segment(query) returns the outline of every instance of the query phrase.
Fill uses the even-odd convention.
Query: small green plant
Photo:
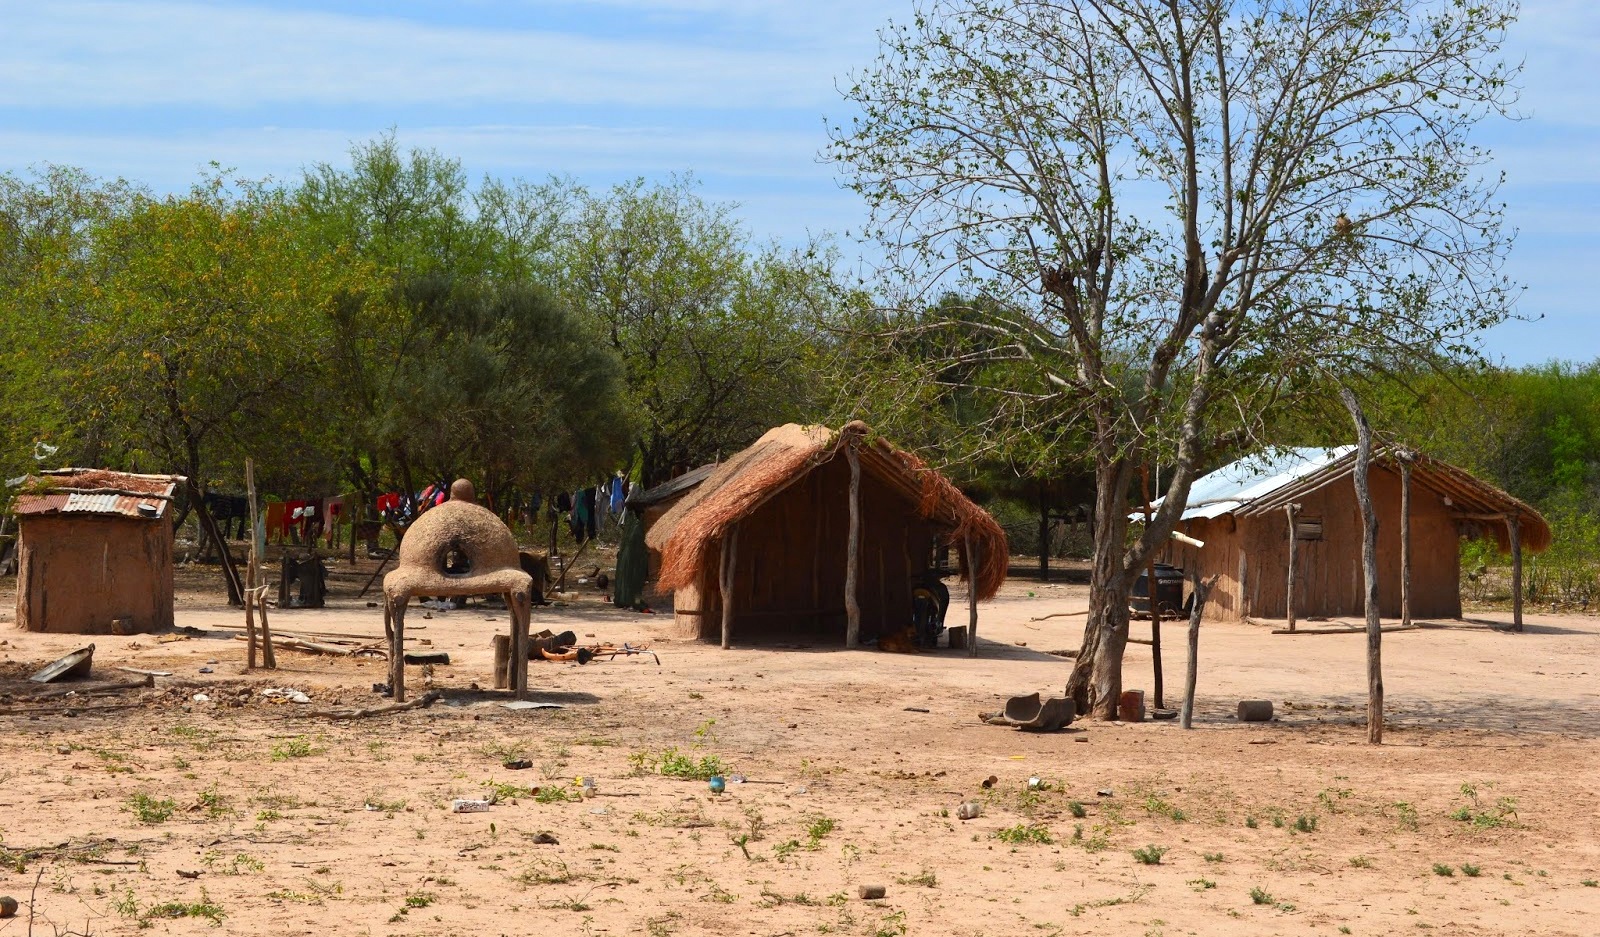
[[[636,776],[654,773],[664,776],[692,780],[707,780],[713,776],[727,773],[726,764],[716,755],[707,755],[697,758],[674,747],[669,747],[659,752],[635,752],[628,757]]]
[[[995,831],[994,837],[1004,842],[1013,845],[1030,844],[1048,845],[1053,843],[1053,839],[1048,829],[1039,825],[1019,825]]]
[[[517,881],[525,885],[564,884],[572,880],[572,875],[566,864],[558,859],[537,859],[521,872],[517,877]]]
[[[171,818],[176,806],[171,798],[156,799],[142,792],[137,792],[130,797],[125,806],[141,823],[152,824],[162,823]]]
[[[228,806],[227,799],[213,786],[197,794],[197,804],[204,812],[207,818],[214,819],[232,815],[234,811]]]
[[[518,798],[536,795],[536,790],[531,787],[509,782],[498,782],[491,779],[485,782],[488,789],[488,798],[492,803],[509,802]]]
[[[148,926],[151,919],[176,919],[188,917],[202,918],[210,921],[213,926],[220,926],[225,913],[222,907],[211,901],[205,889],[201,888],[201,900],[194,902],[167,902],[149,907],[140,916],[141,926]]]
[[[1448,864],[1440,863],[1433,863],[1432,870],[1436,876],[1445,877],[1454,877],[1454,868]]]
[[[1581,880],[1580,884],[1586,887],[1595,888],[1600,886],[1600,881],[1590,878],[1592,879],[1587,879]]]
[[[930,869],[924,868],[918,875],[914,876],[898,878],[897,883],[905,885],[914,885],[929,888],[936,888],[938,884],[937,875]]]
[[[1187,818],[1186,813],[1160,796],[1153,794],[1147,797],[1143,805],[1145,810],[1152,815],[1166,816],[1176,822],[1184,822]]]
[[[808,839],[807,849],[814,850],[819,848],[821,841],[835,829],[836,821],[830,817],[819,815],[809,819],[806,830]]]
[[[536,790],[535,797],[536,803],[545,804],[582,800],[582,795],[576,792],[571,792],[558,785],[546,785]]]
[[[1481,876],[1481,867],[1471,863],[1464,863],[1460,865],[1460,870],[1464,876],[1474,878]]]
[[[1213,889],[1216,887],[1216,882],[1202,877],[1187,881],[1187,883],[1197,892]]]
[[[411,893],[405,900],[405,906],[409,908],[424,908],[430,906],[437,900],[436,896],[430,893]]]
[[[1414,805],[1408,802],[1397,802],[1392,805],[1395,811],[1398,825],[1403,829],[1411,831],[1419,830],[1418,813]]]
[[[293,759],[308,757],[316,753],[310,740],[303,736],[295,736],[281,741],[275,744],[270,751],[271,761],[285,761]]]
[[[1224,861],[1224,854],[1219,852],[1208,852],[1203,854],[1203,859],[1209,863],[1218,863]]]
[[[908,927],[906,922],[907,914],[905,910],[899,910],[885,916],[875,927],[872,937],[904,937],[908,932]]]
[[[1271,894],[1259,887],[1252,887],[1249,894],[1254,905],[1271,905],[1275,903],[1274,899]]]
[[[1087,814],[1084,804],[1076,800],[1068,802],[1067,807],[1072,817],[1080,819],[1085,818]]]
[[[1259,823],[1256,817],[1252,815],[1247,815],[1245,822],[1246,827],[1252,829],[1258,829]]]
[[[1169,848],[1149,844],[1131,852],[1134,858],[1144,865],[1158,865]]]
[[[1372,867],[1372,860],[1363,854],[1349,858],[1348,863],[1352,868],[1366,869]]]
[[[1352,933],[1351,929],[1345,925],[1340,925],[1338,928],[1338,933],[1348,935]]]
[[[1293,829],[1297,832],[1307,834],[1316,832],[1318,824],[1318,819],[1316,815],[1312,814],[1301,814],[1297,818],[1293,825]]]

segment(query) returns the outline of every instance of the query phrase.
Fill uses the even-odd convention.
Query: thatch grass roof
[[[975,579],[979,598],[992,598],[1006,579],[1010,551],[1003,531],[988,513],[965,497],[954,484],[913,455],[872,436],[866,424],[856,421],[836,432],[824,426],[788,424],[769,430],[756,443],[720,464],[699,486],[680,500],[648,531],[647,545],[663,554],[658,587],[667,591],[692,584],[708,562],[714,561],[722,538],[733,525],[817,467],[837,457],[845,446],[856,446],[863,473],[869,473],[905,496],[909,508],[941,530],[941,538],[960,548],[970,535],[982,560]],[[963,555],[962,578],[972,579]]]

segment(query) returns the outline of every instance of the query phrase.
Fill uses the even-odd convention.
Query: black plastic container
[[[1175,617],[1180,614],[1183,605],[1184,585],[1184,573],[1182,569],[1158,562],[1155,566],[1156,586],[1155,594],[1157,607],[1164,617]],[[1133,587],[1130,606],[1137,611],[1148,612],[1150,607],[1146,572],[1142,570]]]

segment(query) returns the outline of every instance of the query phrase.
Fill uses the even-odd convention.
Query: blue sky
[[[797,244],[809,234],[833,233],[850,258],[862,252],[842,235],[859,227],[865,210],[817,154],[826,142],[823,119],[847,114],[835,84],[875,55],[877,26],[909,13],[911,0],[459,0],[455,2],[52,2],[0,0],[0,171],[54,162],[139,181],[159,190],[185,188],[212,159],[251,175],[291,178],[311,162],[343,162],[349,145],[395,127],[403,145],[432,147],[462,160],[471,173],[535,179],[566,173],[592,185],[693,170],[710,199],[736,202],[751,234]],[[1539,321],[1507,323],[1486,336],[1485,352],[1510,364],[1600,357],[1600,330],[1591,265],[1600,243],[1600,5],[1574,0],[1527,0],[1509,52],[1524,63],[1522,121],[1490,128],[1483,136],[1509,178],[1503,193],[1520,236],[1509,272],[1527,287],[1518,308]]]

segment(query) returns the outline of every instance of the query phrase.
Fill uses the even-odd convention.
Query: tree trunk
[[[1369,704],[1368,709],[1368,735],[1370,744],[1381,744],[1383,731],[1383,689],[1381,669],[1381,627],[1378,598],[1377,559],[1378,519],[1373,506],[1370,485],[1370,469],[1372,450],[1372,437],[1370,425],[1354,393],[1347,388],[1341,388],[1340,395],[1356,426],[1358,437],[1358,447],[1354,481],[1363,524],[1362,564],[1364,581],[1364,600],[1367,635]]]
[[[1116,720],[1121,689],[1122,663],[1128,637],[1129,605],[1132,577],[1125,563],[1123,546],[1128,528],[1126,491],[1130,481],[1123,461],[1102,459],[1096,466],[1096,501],[1093,522],[1094,546],[1090,583],[1090,607],[1082,646],[1065,691],[1074,700],[1079,712],[1104,720]]]

